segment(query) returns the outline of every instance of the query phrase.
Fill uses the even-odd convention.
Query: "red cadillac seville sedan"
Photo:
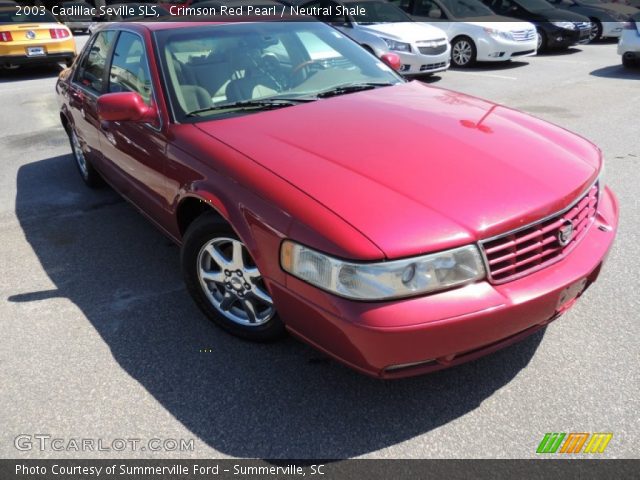
[[[561,128],[500,105],[417,82],[406,82],[388,66],[398,60],[391,55],[383,62],[328,25],[311,22],[250,22],[240,23],[182,23],[112,24],[95,32],[73,67],[61,73],[57,86],[61,120],[70,139],[73,155],[82,178],[92,188],[106,181],[179,245],[185,282],[196,303],[213,322],[233,334],[256,341],[273,340],[287,331],[358,371],[387,379],[424,373],[474,359],[527,336],[560,316],[596,280],[617,229],[618,208],[615,196],[602,182],[602,153],[593,144]]]

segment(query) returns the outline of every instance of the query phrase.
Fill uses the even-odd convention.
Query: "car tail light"
[[[66,38],[70,36],[69,30],[62,28],[49,29],[51,38],[56,39],[61,39]]]
[[[10,42],[13,40],[12,37],[11,32],[5,31],[0,31],[0,42]]]

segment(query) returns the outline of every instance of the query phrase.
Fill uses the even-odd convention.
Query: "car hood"
[[[441,38],[446,38],[446,33],[442,30],[433,26],[417,22],[402,22],[398,23],[386,23],[367,25],[359,25],[358,27],[361,31],[370,33],[379,36],[385,36],[395,40],[407,42],[413,42],[423,40],[433,40]]]
[[[564,208],[579,196],[596,178],[600,163],[600,151],[589,142],[560,128],[519,112],[475,98],[414,82],[325,99],[306,104],[226,119],[197,123],[197,128],[248,156],[309,195],[356,228],[381,249],[389,259],[439,250],[476,241],[525,225]]]
[[[463,23],[484,28],[492,28],[503,31],[534,29],[535,27],[532,23],[525,21],[520,21],[516,19],[505,17],[494,16],[490,17],[483,17],[465,18]]]

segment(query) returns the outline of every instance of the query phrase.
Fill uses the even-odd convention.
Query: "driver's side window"
[[[147,104],[150,104],[152,92],[151,83],[151,79],[144,44],[141,38],[132,33],[126,32],[122,32],[118,38],[116,46],[114,50],[112,63],[109,75],[109,92],[135,92],[139,94]]]

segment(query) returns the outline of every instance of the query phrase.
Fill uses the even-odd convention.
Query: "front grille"
[[[445,44],[437,46],[422,47],[418,47],[419,52],[424,55],[438,55],[443,53],[447,51],[447,46],[448,45]]]
[[[535,29],[529,29],[525,30],[513,30],[510,32],[513,37],[515,41],[521,42],[528,41],[535,39],[536,33]]]
[[[422,72],[434,70],[442,68],[445,68],[447,64],[446,62],[438,62],[440,63],[435,63],[423,65],[420,66],[420,71]]]
[[[585,235],[592,223],[596,213],[599,194],[597,182],[574,204],[569,209],[538,222],[525,227],[482,242],[481,244],[488,266],[490,280],[494,283],[503,283],[524,276],[558,261],[568,254],[579,242]],[[572,233],[561,240],[563,231],[567,232],[569,223],[572,227]]]

